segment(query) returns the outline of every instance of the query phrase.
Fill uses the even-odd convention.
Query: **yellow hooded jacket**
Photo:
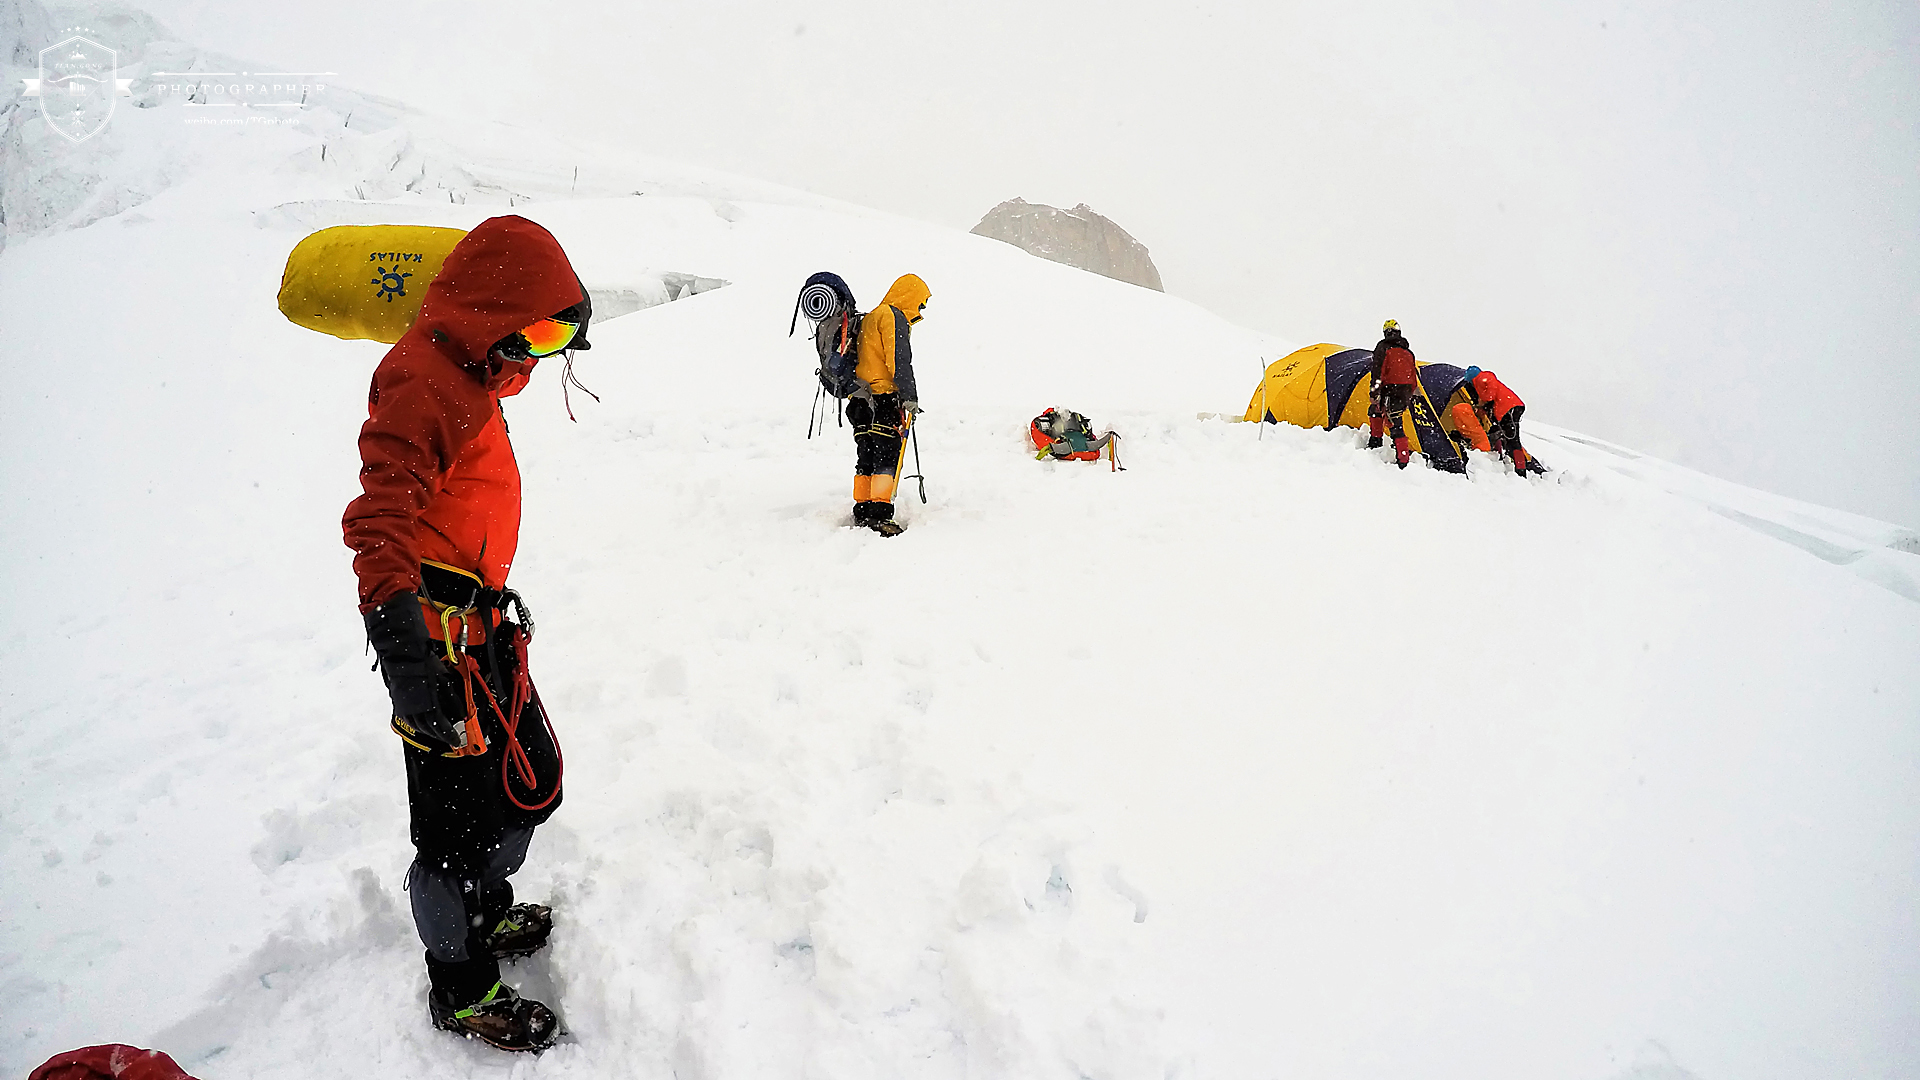
[[[917,387],[912,368],[909,326],[922,318],[922,309],[931,296],[928,286],[915,274],[906,274],[897,279],[889,289],[882,303],[865,317],[860,330],[856,376],[867,384],[875,395],[897,393],[903,402],[918,402]]]

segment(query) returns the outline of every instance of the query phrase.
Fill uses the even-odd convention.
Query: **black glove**
[[[404,717],[396,715],[392,722],[395,731],[408,740],[423,745],[429,752],[450,753],[465,748],[467,741],[465,725],[451,720],[437,707],[424,712]]]
[[[454,724],[438,709],[437,676],[444,668],[426,626],[419,599],[413,591],[399,594],[364,615],[368,638],[378,658],[381,671],[388,688],[394,716],[406,721],[409,727],[455,750],[466,743],[464,726]]]

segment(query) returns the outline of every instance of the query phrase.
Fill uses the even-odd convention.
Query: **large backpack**
[[[1111,430],[1095,437],[1090,420],[1082,414],[1050,408],[1030,421],[1029,436],[1037,452],[1036,459],[1092,461],[1099,459],[1104,448],[1111,463],[1111,471],[1120,471],[1117,456],[1119,436]]]
[[[860,396],[871,397],[870,385],[856,375],[858,359],[858,342],[864,314],[856,311],[845,311],[815,323],[815,341],[819,365],[815,373],[823,390],[839,400]]]
[[[1417,382],[1417,370],[1414,353],[1403,346],[1391,346],[1385,350],[1380,361],[1377,382],[1386,385],[1411,385]]]
[[[856,376],[859,334],[863,319],[851,290],[842,278],[830,272],[821,272],[808,277],[797,297],[790,329],[790,337],[803,313],[813,325],[818,366],[815,374],[819,385],[808,427],[808,438],[812,438],[822,396],[830,394],[836,402],[835,415],[837,424],[842,416],[837,404],[849,397],[871,397],[870,387]]]

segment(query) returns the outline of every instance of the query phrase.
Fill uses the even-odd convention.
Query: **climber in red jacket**
[[[526,644],[532,630],[525,606],[507,585],[520,525],[521,485],[500,402],[523,388],[541,357],[585,348],[591,302],[560,245],[543,227],[519,216],[485,220],[456,245],[428,290],[419,317],[373,373],[368,418],[359,435],[362,493],[346,509],[342,527],[359,583],[360,608],[391,699],[391,727],[403,742],[415,860],[406,879],[414,919],[426,949],[433,1023],[509,1050],[543,1050],[558,1035],[555,1014],[500,982],[499,958],[529,954],[547,943],[552,911],[541,904],[515,904],[509,878],[523,862],[532,833],[560,804],[559,750],[527,671]]]
[[[1491,372],[1470,366],[1466,371],[1466,387],[1476,406],[1494,420],[1487,428],[1494,452],[1505,454],[1511,459],[1517,474],[1524,477],[1528,472],[1531,459],[1520,440],[1520,422],[1525,409],[1525,403]]]
[[[1369,450],[1383,446],[1383,435],[1390,426],[1397,467],[1405,470],[1411,458],[1411,450],[1405,429],[1405,414],[1413,404],[1417,375],[1415,357],[1396,320],[1388,319],[1383,326],[1383,338],[1374,348],[1369,399]]]

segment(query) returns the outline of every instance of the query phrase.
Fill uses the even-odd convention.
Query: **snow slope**
[[[1398,470],[1337,434],[1231,423],[1267,359],[1288,348],[1161,295],[1044,262],[992,241],[692,170],[392,112],[389,128],[358,133],[324,107],[287,131],[192,132],[164,105],[115,118],[124,149],[196,163],[112,214],[9,244],[0,261],[4,364],[0,757],[15,780],[0,798],[0,1069],[18,1076],[56,1049],[114,1039],[162,1047],[199,1076],[1158,1077],[1896,1077],[1920,1073],[1919,622],[1912,533],[1735,488],[1542,424],[1550,480]],[[309,229],[346,220],[469,224],[511,207],[552,227],[596,288],[642,288],[668,271],[732,283],[597,326],[570,425],[552,371],[508,407],[528,491],[517,584],[540,619],[534,667],[569,754],[567,805],[536,840],[521,892],[553,897],[561,927],[550,954],[516,966],[514,979],[559,1008],[570,1039],[542,1057],[512,1060],[429,1031],[401,876],[408,861],[402,771],[364,648],[337,517],[357,489],[354,441],[378,347],[300,331],[272,307],[284,253]],[[906,501],[897,541],[845,530],[848,437],[805,438],[809,347],[784,335],[794,289],[816,269],[837,269],[870,301],[900,272],[920,272],[935,295],[917,335],[928,502]],[[1129,472],[1036,463],[1022,450],[1025,419],[1056,404],[1121,429]]]

